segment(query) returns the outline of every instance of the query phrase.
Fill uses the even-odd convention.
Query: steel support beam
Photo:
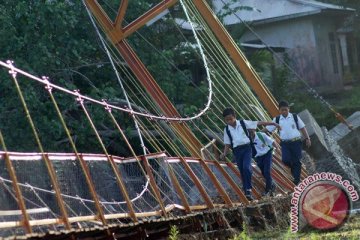
[[[217,18],[208,5],[205,0],[194,0],[193,3],[196,7],[217,38],[231,58],[249,84],[255,92],[265,107],[272,117],[277,116],[279,113],[276,100],[269,91],[251,65],[224,27]]]
[[[178,0],[164,0],[152,8],[144,14],[129,24],[125,27],[124,28],[124,38],[128,37],[130,35],[146,24],[148,22],[165,10],[169,8],[175,4]]]
[[[120,28],[121,30],[122,26],[122,23],[124,19],[125,15],[128,5],[128,0],[122,0],[121,3],[120,7],[119,8],[117,16],[114,23],[115,27],[116,28]]]

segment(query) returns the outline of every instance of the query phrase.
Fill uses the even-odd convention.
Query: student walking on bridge
[[[224,121],[227,125],[224,130],[224,143],[225,145],[223,153],[220,155],[220,159],[224,160],[230,148],[231,148],[235,157],[235,160],[241,174],[244,192],[248,200],[253,200],[251,192],[252,188],[251,180],[252,174],[252,168],[251,164],[252,154],[252,140],[250,136],[250,132],[253,131],[253,133],[258,126],[266,126],[271,125],[278,129],[279,125],[274,122],[252,121],[248,120],[237,120],[235,114],[234,110],[231,108],[226,108],[223,112]]]
[[[302,146],[301,133],[305,139],[307,148],[311,146],[311,142],[308,134],[304,124],[300,117],[295,114],[290,113],[290,107],[287,101],[280,101],[278,107],[279,107],[280,115],[274,118],[272,122],[279,124],[281,128],[279,133],[281,141],[282,159],[283,163],[291,169],[294,184],[296,185],[300,182],[301,170]],[[271,126],[267,126],[266,129],[271,132],[275,131],[275,127]]]
[[[253,131],[251,134],[256,152],[255,156],[254,157],[257,164],[266,182],[265,191],[262,195],[264,196],[268,196],[268,195],[272,196],[276,188],[271,176],[271,170],[273,150],[277,145],[273,138],[269,137],[269,136],[262,132],[257,132],[253,133]]]

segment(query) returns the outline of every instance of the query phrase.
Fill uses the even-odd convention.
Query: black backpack
[[[252,139],[251,140],[250,134],[246,127],[244,120],[240,120],[240,125],[241,125],[244,132],[247,137],[249,138],[251,147],[252,149],[252,157],[255,157],[256,153],[257,153]],[[232,150],[233,148],[233,140],[229,129],[229,125],[226,125],[226,132],[230,140],[231,148]]]
[[[294,113],[292,114],[297,128],[299,131],[298,118],[297,114]],[[280,116],[282,115],[277,115],[279,116],[276,116],[275,122],[278,124],[279,124]]]

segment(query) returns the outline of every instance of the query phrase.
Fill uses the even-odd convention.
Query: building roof
[[[353,13],[356,9],[346,8],[341,6],[310,0],[239,0],[235,2],[231,0],[213,0],[213,3],[216,13],[224,13],[224,5],[227,4],[230,9],[234,9],[243,5],[244,8],[238,10],[233,14],[227,15],[224,19],[225,26],[239,23],[241,20],[243,21],[255,23],[265,23],[277,21],[318,14],[327,12],[327,13],[347,15]]]

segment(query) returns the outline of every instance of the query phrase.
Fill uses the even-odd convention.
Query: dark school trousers
[[[243,145],[235,147],[233,151],[235,158],[236,163],[241,174],[242,181],[243,185],[243,188],[245,192],[252,189],[251,176],[252,178],[252,168],[251,164],[252,154],[252,150],[250,144],[246,144],[248,145]]]
[[[267,153],[261,156],[256,157],[255,160],[260,170],[266,181],[266,185],[265,190],[266,192],[271,190],[272,182],[271,172],[272,158],[272,150],[269,150]]]
[[[283,141],[281,142],[282,156],[282,160],[284,164],[291,168],[291,172],[294,179],[294,183],[297,185],[300,181],[301,171],[301,161],[300,161],[302,157],[302,141],[300,140],[299,140],[291,142],[290,140],[289,142]]]

